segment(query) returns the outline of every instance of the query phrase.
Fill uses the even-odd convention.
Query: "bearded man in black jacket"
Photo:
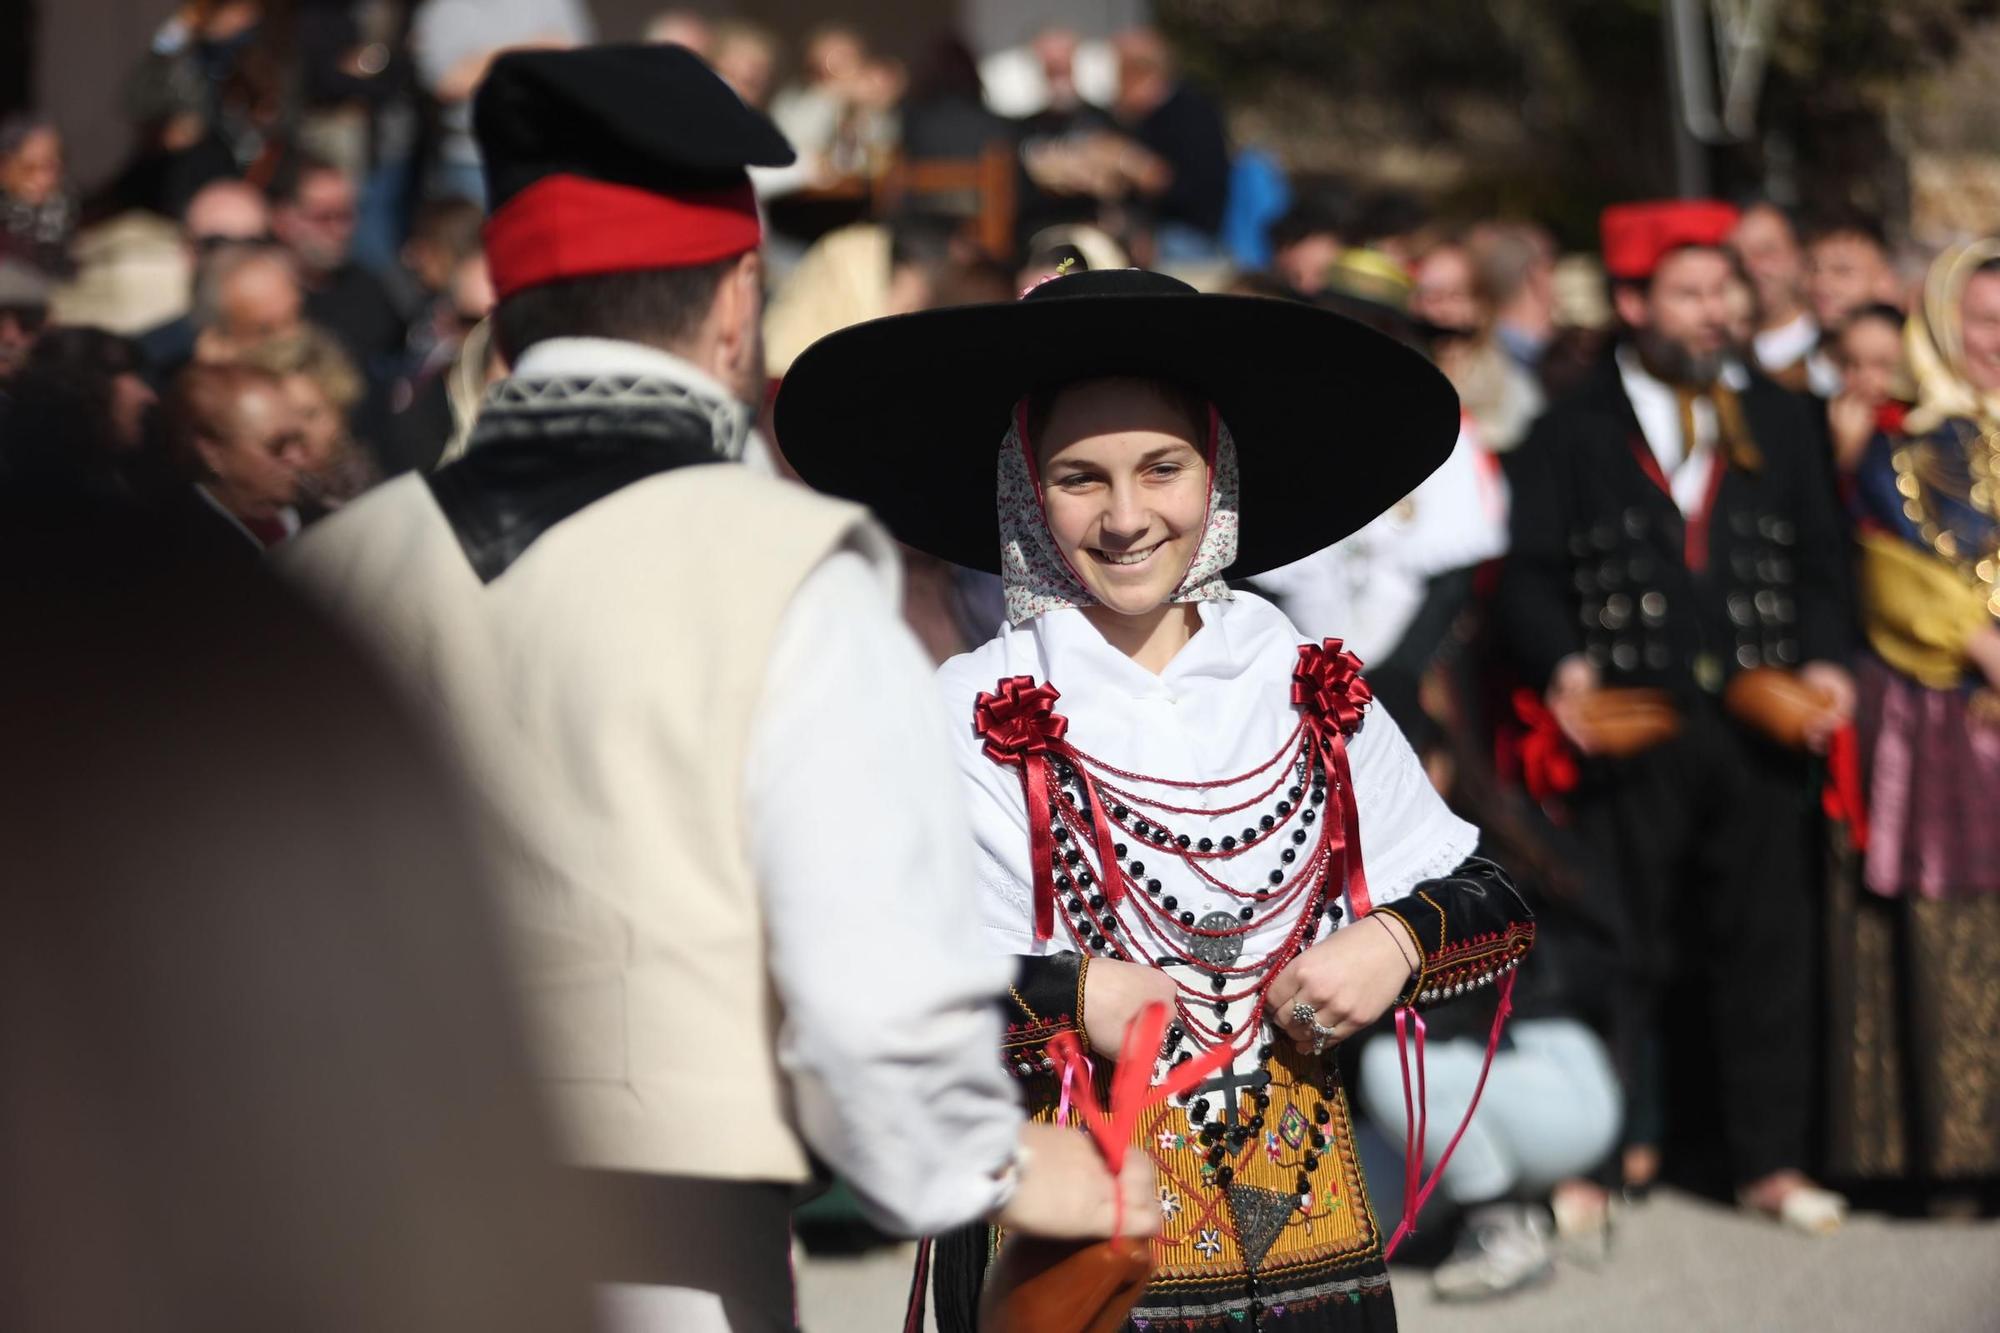
[[[1517,666],[1585,759],[1568,804],[1578,830],[1620,876],[1634,961],[1656,1033],[1668,984],[1681,975],[1696,980],[1706,1001],[1729,1165],[1744,1206],[1813,1233],[1838,1227],[1845,1203],[1806,1177],[1811,1129],[1813,1024],[1811,908],[1819,845],[1812,756],[1765,739],[1723,709],[1723,690],[1740,671],[1770,667],[1794,674],[1828,703],[1808,729],[1808,748],[1821,748],[1852,712],[1854,689],[1844,666],[1851,634],[1840,571],[1846,550],[1804,402],[1728,358],[1725,242],[1735,210],[1702,200],[1615,206],[1604,215],[1605,260],[1623,330],[1613,352],[1569,398],[1554,405],[1508,462],[1513,495],[1511,550],[1500,607]],[[1589,723],[1600,689],[1636,686],[1665,691],[1679,720],[1675,734],[1636,754],[1609,756]],[[1628,1180],[1642,1184],[1657,1170],[1661,1097],[1642,1067],[1626,1132]]]

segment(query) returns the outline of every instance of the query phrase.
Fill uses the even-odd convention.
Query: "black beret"
[[[743,182],[747,166],[789,166],[796,158],[791,146],[767,117],[746,105],[712,69],[686,48],[659,43],[509,51],[495,59],[474,100],[474,130],[484,161],[490,208],[496,209],[535,181],[554,174],[574,175],[670,194]]]

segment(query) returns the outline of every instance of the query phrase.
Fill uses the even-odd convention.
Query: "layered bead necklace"
[[[1226,1044],[1239,1054],[1255,1043],[1261,1023],[1248,1021],[1240,1031],[1225,1015],[1242,1000],[1256,1016],[1276,975],[1316,939],[1321,916],[1338,923],[1343,888],[1358,914],[1369,910],[1345,740],[1358,728],[1371,696],[1356,659],[1330,640],[1301,648],[1291,684],[1300,721],[1274,754],[1244,773],[1212,781],[1188,781],[1130,772],[1089,754],[1065,740],[1067,720],[1053,710],[1058,691],[1025,676],[1006,679],[976,702],[975,727],[995,761],[1020,766],[1029,809],[1037,938],[1053,938],[1057,918],[1079,952],[1174,970],[1177,1017],[1163,1057],[1185,1059],[1175,1046],[1189,1035],[1203,1048]],[[1147,857],[1178,860],[1203,888],[1231,906],[1199,914],[1148,871]],[[1248,938],[1268,928],[1283,933],[1277,946],[1259,957],[1245,957]],[[1192,830],[1243,815],[1241,832],[1214,837]],[[1246,886],[1224,877],[1247,863],[1264,877]],[[1208,795],[1221,804],[1196,804]]]

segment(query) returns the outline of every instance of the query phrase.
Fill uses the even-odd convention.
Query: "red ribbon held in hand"
[[[1112,1081],[1109,1110],[1101,1110],[1088,1053],[1074,1032],[1063,1032],[1050,1041],[1046,1050],[1062,1074],[1066,1088],[1073,1079],[1078,1089],[1075,1105],[1113,1177],[1119,1176],[1139,1118],[1147,1108],[1195,1087],[1236,1056],[1235,1048],[1222,1043],[1171,1067],[1162,1083],[1153,1086],[1151,1078],[1168,1022],[1168,1007],[1157,1001],[1146,1006],[1128,1025]],[[1122,1193],[1113,1193],[1119,1210],[1113,1233],[1123,1235]]]
[[[1522,780],[1530,796],[1539,804],[1574,790],[1578,779],[1578,769],[1575,757],[1554,715],[1533,691],[1523,688],[1515,691],[1512,700],[1514,711],[1528,732],[1520,738],[1518,749]]]
[[[1305,711],[1313,726],[1313,742],[1320,756],[1324,779],[1334,791],[1337,822],[1325,836],[1338,865],[1336,881],[1346,889],[1355,917],[1366,915],[1371,906],[1361,847],[1358,815],[1344,742],[1357,731],[1372,700],[1372,690],[1361,675],[1361,661],[1343,648],[1343,640],[1329,637],[1321,645],[1301,644],[1293,676],[1292,701]]]
[[[1857,853],[1865,852],[1868,844],[1868,826],[1857,733],[1851,722],[1832,733],[1827,754],[1827,777],[1822,792],[1822,808],[1828,818],[1845,826],[1853,849]]]

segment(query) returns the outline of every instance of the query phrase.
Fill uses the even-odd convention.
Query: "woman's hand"
[[[1314,1010],[1319,1024],[1333,1029],[1330,1041],[1342,1041],[1375,1022],[1388,1010],[1409,983],[1417,953],[1406,927],[1392,917],[1367,917],[1356,920],[1298,956],[1281,971],[1268,990],[1266,1002],[1275,1025],[1289,1034],[1302,1052],[1314,1053],[1315,1033],[1311,1024],[1294,1015],[1294,1005],[1307,1004]]]
[[[1114,1180],[1090,1134],[1046,1124],[1027,1124],[1021,1129],[1019,1175],[1015,1193],[993,1218],[1002,1228],[1044,1238],[1064,1240],[1096,1240],[1115,1235],[1150,1237],[1160,1230],[1162,1217],[1152,1162],[1144,1151],[1127,1152],[1121,1174]]]
[[[1082,1019],[1092,1050],[1115,1060],[1121,1053],[1128,1026],[1149,1003],[1160,1002],[1172,1010],[1178,990],[1173,980],[1163,972],[1145,965],[1099,958],[1089,961],[1085,975]]]

